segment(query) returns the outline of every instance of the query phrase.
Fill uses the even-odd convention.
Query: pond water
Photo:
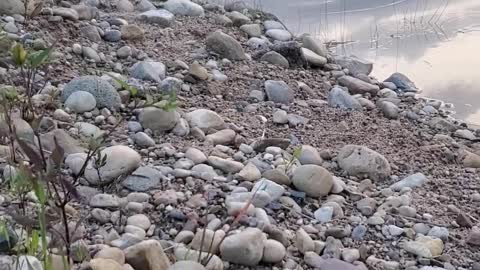
[[[254,5],[274,14],[286,24],[289,30],[297,34],[308,32],[320,40],[337,45],[332,48],[341,54],[353,54],[371,61],[375,63],[373,75],[382,81],[395,71],[402,72],[412,79],[421,90],[423,96],[439,99],[453,104],[457,113],[455,117],[462,119],[471,124],[480,125],[480,0],[252,0]]]

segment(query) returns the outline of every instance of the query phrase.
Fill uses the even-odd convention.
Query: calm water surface
[[[423,92],[422,95],[443,100],[454,104],[457,113],[455,117],[476,125],[480,123],[480,0],[255,0],[254,4],[278,16],[287,26],[289,30],[298,34],[306,32],[313,34],[317,39],[337,45],[332,48],[341,54],[353,54],[375,62],[373,75],[382,81],[395,71],[402,72],[411,78]]]

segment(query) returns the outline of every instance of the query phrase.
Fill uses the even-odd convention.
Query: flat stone
[[[424,174],[420,173],[416,173],[416,174],[411,175],[394,184],[390,186],[391,189],[398,192],[407,187],[412,188],[419,187],[426,183],[428,179],[427,178]]]
[[[345,170],[349,174],[354,176],[358,176],[367,175],[370,179],[374,180],[383,179],[390,175],[391,171],[390,165],[387,159],[380,154],[364,146],[347,145],[341,148],[337,157],[337,161],[340,167]]]
[[[133,191],[147,191],[156,187],[159,186],[162,175],[161,172],[154,168],[147,166],[143,166],[145,167],[140,167],[136,170],[121,183],[126,188]]]
[[[276,103],[287,104],[287,105],[294,101],[294,93],[284,81],[279,81],[267,80],[265,83],[265,91],[269,100],[274,102]]]
[[[172,25],[175,20],[174,15],[175,14],[173,14],[167,10],[163,9],[159,9],[157,10],[152,10],[146,11],[140,14],[139,17],[142,20],[148,23],[157,25],[163,27],[168,27]]]
[[[377,85],[374,85],[363,81],[354,77],[348,76],[343,76],[338,79],[338,83],[343,86],[348,88],[349,92],[352,94],[363,94],[361,95],[368,93],[375,96],[380,89]]]

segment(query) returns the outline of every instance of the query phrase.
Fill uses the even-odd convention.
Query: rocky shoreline
[[[29,1],[26,6],[19,0],[3,0],[0,4],[0,87],[3,99],[8,99],[12,86],[19,92],[15,102],[3,103],[8,110],[0,124],[2,173],[0,204],[1,221],[8,233],[0,235],[0,269],[45,269],[44,256],[30,250],[28,233],[37,228],[42,201],[33,190],[21,196],[16,184],[27,176],[35,178],[42,173],[24,174],[26,168],[32,172],[52,159],[59,168],[55,176],[63,181],[45,185],[53,188],[63,186],[73,198],[55,213],[55,203],[45,203],[48,214],[48,252],[52,258],[51,270],[64,270],[63,256],[72,260],[67,268],[101,270],[246,269],[352,269],[427,270],[480,269],[480,132],[450,117],[440,102],[419,98],[415,84],[399,72],[382,81],[371,76],[373,64],[355,57],[333,55],[323,43],[308,35],[294,36],[272,15],[253,9],[237,1],[220,5],[200,1],[172,0],[157,3],[144,0]],[[49,58],[29,84],[25,84],[24,69],[18,67],[19,43],[32,52],[51,51]],[[33,116],[23,113],[23,100],[32,101]],[[58,231],[70,232],[67,242],[58,240]],[[36,153],[45,158],[43,164],[36,163]],[[52,194],[53,201],[67,197]]]

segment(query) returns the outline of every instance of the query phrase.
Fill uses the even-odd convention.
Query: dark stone
[[[122,182],[122,185],[129,190],[142,192],[147,191],[153,188],[158,186],[160,184],[160,180],[162,176],[161,172],[151,167],[144,166],[139,168],[135,171]]]
[[[467,215],[463,213],[459,213],[456,219],[456,221],[460,226],[468,228],[472,228],[474,225],[474,224],[471,219]]]
[[[291,141],[289,139],[279,138],[268,138],[264,139],[258,140],[253,143],[253,149],[257,152],[264,152],[267,147],[274,146],[279,147],[283,149],[285,149],[289,147]]]
[[[0,253],[6,253],[10,251],[16,245],[18,241],[18,237],[16,233],[10,228],[6,226],[6,230],[1,230],[0,233]]]
[[[286,58],[291,66],[304,67],[305,69],[308,65],[307,61],[303,53],[302,52],[301,47],[299,43],[295,41],[291,41],[287,42],[277,42],[270,46],[270,49],[280,54]]]
[[[385,80],[385,82],[390,82],[394,83],[397,87],[399,89],[403,91],[410,92],[416,92],[419,90],[418,89],[414,83],[406,76],[403,74],[398,72],[393,74],[390,77]]]
[[[187,220],[187,216],[185,214],[178,210],[174,209],[175,210],[170,211],[168,215],[171,218],[176,220],[183,221]]]

